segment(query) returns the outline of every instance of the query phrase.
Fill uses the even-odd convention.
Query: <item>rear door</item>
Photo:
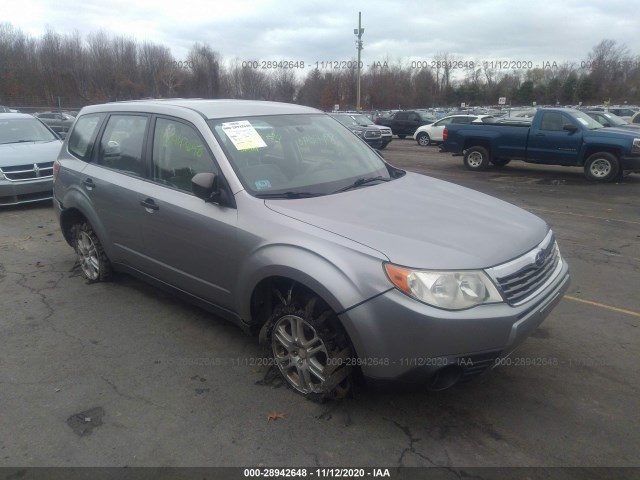
[[[141,269],[144,265],[143,239],[140,227],[144,211],[140,205],[139,192],[145,183],[144,178],[144,144],[150,116],[142,114],[123,114],[109,115],[101,133],[91,161],[82,172],[81,179],[82,186],[106,232],[112,249],[111,260]]]
[[[192,194],[191,179],[197,173],[210,172],[218,175],[220,171],[205,141],[192,124],[170,117],[159,116],[154,118],[150,143],[149,179],[139,191],[136,201],[143,216],[138,228],[144,237],[145,251],[148,261],[146,271],[159,280],[218,305],[229,308],[233,306],[231,289],[238,269],[236,231],[237,209],[208,203]]]
[[[578,163],[578,156],[582,143],[582,130],[570,116],[556,111],[542,112],[540,121],[536,127],[531,126],[527,147],[527,160],[538,163],[569,165],[574,165]],[[573,132],[564,129],[564,125],[573,125],[578,129]]]

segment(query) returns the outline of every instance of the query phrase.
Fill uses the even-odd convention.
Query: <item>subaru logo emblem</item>
[[[535,265],[538,267],[542,267],[545,262],[546,258],[546,253],[542,250],[541,250],[536,254],[535,261]]]

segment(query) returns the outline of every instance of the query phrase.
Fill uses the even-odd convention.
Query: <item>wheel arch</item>
[[[587,160],[591,155],[602,152],[611,154],[615,156],[619,161],[622,154],[621,150],[615,147],[609,146],[589,145],[585,147],[585,149],[581,161],[581,165],[584,166]]]

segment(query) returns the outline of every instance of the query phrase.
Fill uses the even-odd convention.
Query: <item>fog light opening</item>
[[[431,391],[438,391],[447,389],[458,383],[462,375],[462,368],[457,365],[449,365],[437,371],[431,379],[428,389]]]

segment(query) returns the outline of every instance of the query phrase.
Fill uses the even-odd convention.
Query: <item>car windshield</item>
[[[391,178],[390,172],[396,171],[384,162],[382,158],[349,130],[326,114],[303,114],[218,119],[208,120],[209,125],[246,190],[254,196],[275,196],[280,193],[284,198],[330,194],[359,181],[368,180],[357,185],[376,185],[368,179],[378,177],[383,181]]]
[[[602,115],[610,125],[615,126],[625,125],[629,123],[628,122],[616,115],[611,113],[604,113],[600,115]]]
[[[55,140],[58,138],[40,122],[34,118],[4,119],[0,118],[0,144],[4,144],[30,142],[42,142]]]
[[[359,126],[358,122],[353,118],[349,115],[338,114],[336,115],[330,115],[331,117],[336,119],[337,120],[342,124],[348,127],[355,126]]]
[[[573,111],[572,116],[580,122],[584,126],[591,130],[596,129],[603,128],[602,124],[601,124],[585,113],[580,111]]]
[[[436,118],[429,115],[425,114],[421,112],[417,112],[420,116],[423,121],[430,122],[435,122],[436,120]]]
[[[360,114],[356,115],[351,116],[359,126],[366,126],[373,125],[373,123],[367,116]]]

